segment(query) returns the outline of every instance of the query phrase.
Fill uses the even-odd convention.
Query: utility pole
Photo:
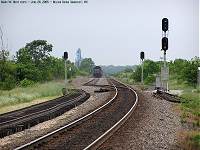
[[[141,72],[141,81],[142,85],[144,85],[143,76],[143,62],[145,55],[144,57],[144,52],[142,52],[144,51],[140,52],[141,66],[142,71]]]
[[[162,31],[164,32],[164,36],[162,38],[162,49],[160,49],[164,51],[164,65],[165,66],[161,67],[161,75],[162,87],[164,91],[168,91],[168,84],[169,68],[167,67],[166,56],[166,52],[168,49],[168,42],[167,33],[166,33],[168,30],[168,20],[167,18],[163,18],[162,21]]]

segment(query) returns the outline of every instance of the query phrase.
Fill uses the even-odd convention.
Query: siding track
[[[82,90],[74,90],[73,94],[68,95],[57,98],[56,99],[45,102],[35,105],[21,109],[11,112],[0,115],[0,138],[4,137],[11,134],[21,131],[37,124],[56,117],[73,108],[78,105],[79,105],[88,99],[90,95]]]

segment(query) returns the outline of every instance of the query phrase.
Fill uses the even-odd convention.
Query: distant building
[[[81,49],[79,47],[78,50],[76,52],[75,65],[78,67],[80,67],[82,59],[81,54]]]

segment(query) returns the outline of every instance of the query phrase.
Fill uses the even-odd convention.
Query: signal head
[[[168,31],[168,23],[169,25],[168,20],[167,18],[163,18],[162,21],[162,29],[164,32]]]

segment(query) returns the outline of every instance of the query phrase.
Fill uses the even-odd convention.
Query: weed
[[[63,88],[64,84],[60,82],[51,81],[53,82],[42,83],[44,84],[39,84],[39,83],[34,85],[30,87],[18,87],[9,91],[0,91],[0,107],[2,107],[17,104],[22,103],[29,102],[33,100],[38,98],[54,96],[58,96],[62,94],[61,89]]]

